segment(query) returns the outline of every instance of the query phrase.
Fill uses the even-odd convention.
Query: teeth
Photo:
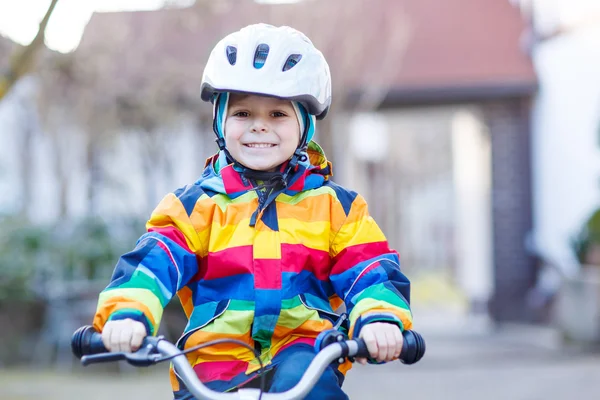
[[[267,148],[275,146],[276,145],[265,143],[249,143],[251,144],[246,144],[247,147],[256,148]]]

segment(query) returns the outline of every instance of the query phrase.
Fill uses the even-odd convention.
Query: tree
[[[36,56],[44,45],[46,27],[55,8],[59,0],[52,0],[42,20],[39,25],[38,32],[30,44],[24,47],[19,47],[9,59],[9,65],[7,71],[4,75],[0,75],[0,100],[4,97],[15,83],[23,76],[31,72],[34,66]]]

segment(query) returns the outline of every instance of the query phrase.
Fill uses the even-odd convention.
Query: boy
[[[220,152],[208,160],[201,179],[166,196],[153,213],[134,251],[121,256],[109,286],[101,293],[94,325],[110,351],[130,351],[138,348],[144,336],[156,334],[163,308],[176,293],[190,321],[177,345],[183,349],[218,338],[239,339],[257,350],[269,370],[269,392],[283,392],[296,384],[315,354],[312,346],[319,333],[334,326],[340,318],[334,311],[344,303],[349,314],[349,335],[365,339],[373,363],[398,359],[402,345],[401,331],[412,327],[409,299],[409,280],[400,272],[397,252],[390,250],[384,236],[368,213],[364,198],[331,182],[331,166],[320,148],[313,140],[316,119],[325,117],[331,102],[331,83],[328,63],[307,37],[292,28],[258,24],[247,27],[224,38],[212,51],[204,72],[201,97],[214,103],[214,127]],[[213,390],[227,391],[255,383],[260,368],[251,351],[243,346],[223,344],[197,350],[187,356],[199,378]],[[340,387],[350,365],[348,361],[337,368],[329,367],[306,399],[348,399]],[[170,372],[175,399],[193,399],[174,372]]]

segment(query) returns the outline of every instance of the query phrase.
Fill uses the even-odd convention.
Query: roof
[[[107,78],[128,84],[144,84],[140,69],[144,69],[144,75],[167,77],[177,86],[191,95],[199,86],[204,64],[212,47],[221,37],[250,23],[263,22],[279,25],[290,25],[306,33],[323,52],[330,63],[334,84],[356,90],[374,84],[390,87],[390,99],[402,102],[446,95],[450,99],[466,94],[470,96],[527,95],[534,90],[536,81],[533,65],[528,55],[521,49],[520,38],[525,26],[518,9],[505,0],[307,0],[293,4],[279,5],[257,4],[249,0],[223,0],[199,4],[190,8],[135,12],[97,13],[93,15],[84,33],[78,52],[89,54],[99,47],[104,48]]]

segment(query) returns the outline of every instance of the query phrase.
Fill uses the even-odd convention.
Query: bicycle
[[[183,351],[161,336],[155,337],[147,336],[138,351],[130,353],[108,353],[101,340],[101,335],[90,326],[83,326],[73,334],[71,345],[73,354],[81,360],[82,365],[86,366],[94,363],[118,361],[123,360],[136,367],[145,367],[165,361],[171,360],[177,373],[187,388],[197,399],[210,400],[292,400],[301,399],[308,394],[328,365],[335,362],[342,363],[347,357],[352,361],[357,357],[368,357],[368,351],[365,342],[361,339],[348,340],[344,334],[337,330],[329,330],[321,333],[315,343],[315,349],[318,353],[298,383],[291,389],[282,393],[264,393],[264,374],[261,374],[261,389],[249,388],[239,388],[237,392],[223,393],[211,390],[200,381],[185,356],[186,353],[208,346],[226,342],[234,342],[249,347],[260,361],[259,355],[245,343],[231,339],[221,339],[205,343]],[[404,364],[414,364],[422,358],[425,352],[425,342],[421,335],[414,331],[403,331],[404,343],[399,359]]]

